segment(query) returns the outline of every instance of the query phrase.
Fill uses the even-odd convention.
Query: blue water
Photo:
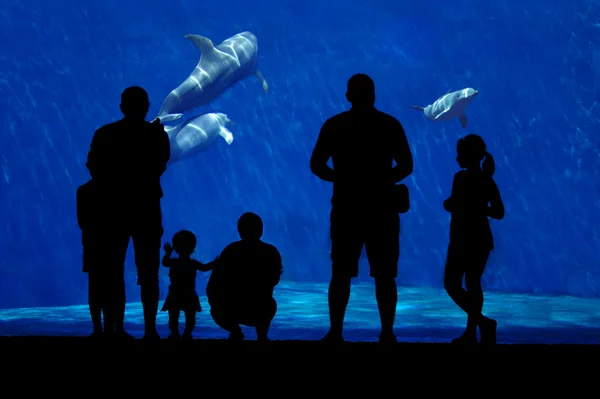
[[[133,84],[146,87],[152,102],[149,119],[157,113],[165,96],[188,76],[200,58],[197,49],[182,36],[191,32],[209,37],[216,43],[248,29],[259,39],[259,67],[270,86],[265,95],[258,80],[249,78],[197,113],[221,111],[237,122],[231,147],[220,139],[207,151],[169,167],[163,178],[165,240],[181,227],[193,230],[199,238],[196,256],[205,261],[213,258],[227,244],[237,238],[236,221],[244,210],[259,213],[265,221],[265,240],[278,246],[284,261],[284,281],[323,284],[330,276],[328,228],[331,186],[312,176],[307,164],[322,122],[348,107],[344,96],[346,80],[357,71],[371,74],[377,86],[377,107],[402,121],[414,156],[415,170],[409,180],[413,208],[403,216],[399,284],[410,287],[441,288],[449,220],[441,205],[448,194],[456,170],[455,143],[462,134],[476,132],[484,138],[497,163],[496,180],[503,195],[507,217],[492,224],[496,245],[483,280],[485,288],[497,292],[598,297],[600,283],[599,190],[600,72],[600,4],[596,1],[508,1],[484,2],[471,0],[414,2],[338,0],[272,0],[207,2],[170,0],[80,2],[4,0],[0,15],[0,308],[77,305],[86,303],[86,277],[81,271],[80,233],[75,218],[75,189],[89,178],[84,164],[94,130],[121,117],[118,106],[122,89]],[[447,91],[474,86],[481,93],[468,108],[469,128],[463,131],[458,121],[432,123],[407,105],[427,105]],[[128,256],[128,299],[138,300],[133,257]],[[368,268],[364,265],[358,282],[368,281]],[[198,277],[198,290],[202,293],[207,276]],[[163,289],[168,275],[163,271]]]

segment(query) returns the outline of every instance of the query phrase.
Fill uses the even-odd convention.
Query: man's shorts
[[[330,223],[332,271],[333,275],[353,278],[358,276],[359,265],[363,244],[366,248],[366,252],[370,267],[370,276],[374,278],[397,278],[400,248],[399,238],[400,232],[400,219],[397,213],[392,212],[358,215],[353,212],[340,211],[334,207],[331,212]]]

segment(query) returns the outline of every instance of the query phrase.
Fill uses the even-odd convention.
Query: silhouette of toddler
[[[207,272],[212,269],[218,257],[212,262],[205,264],[191,258],[196,246],[196,237],[191,231],[183,230],[176,233],[173,237],[173,245],[167,242],[164,246],[165,254],[162,260],[163,266],[170,268],[169,274],[170,280],[169,292],[161,311],[168,311],[169,317],[170,338],[179,338],[179,317],[182,310],[185,315],[185,329],[182,338],[191,340],[196,321],[196,313],[202,310],[198,294],[195,289],[195,282],[197,271]],[[179,258],[170,258],[174,250],[178,254]]]

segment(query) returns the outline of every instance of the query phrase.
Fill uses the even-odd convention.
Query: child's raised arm
[[[494,219],[501,220],[504,218],[505,211],[502,199],[498,188],[494,180],[490,178],[489,191],[489,201],[490,205],[487,209],[487,216]]]
[[[205,272],[212,270],[217,263],[219,259],[219,255],[212,261],[207,263],[203,263],[198,261],[194,261],[195,268],[200,271]]]
[[[172,261],[171,256],[173,252],[173,248],[169,242],[168,242],[164,244],[163,249],[165,250],[165,254],[163,257],[162,261],[162,265],[165,267],[171,267]]]

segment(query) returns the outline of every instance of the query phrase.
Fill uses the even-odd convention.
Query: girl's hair
[[[176,251],[181,251],[190,253],[193,253],[196,245],[196,237],[191,231],[187,230],[183,230],[176,232],[172,239],[173,243],[173,246]]]
[[[484,140],[479,136],[475,134],[469,134],[459,140],[458,145],[459,151],[463,152],[468,157],[477,162],[481,162],[483,159],[482,170],[486,176],[492,177],[495,172],[495,162],[493,157],[487,150]]]

